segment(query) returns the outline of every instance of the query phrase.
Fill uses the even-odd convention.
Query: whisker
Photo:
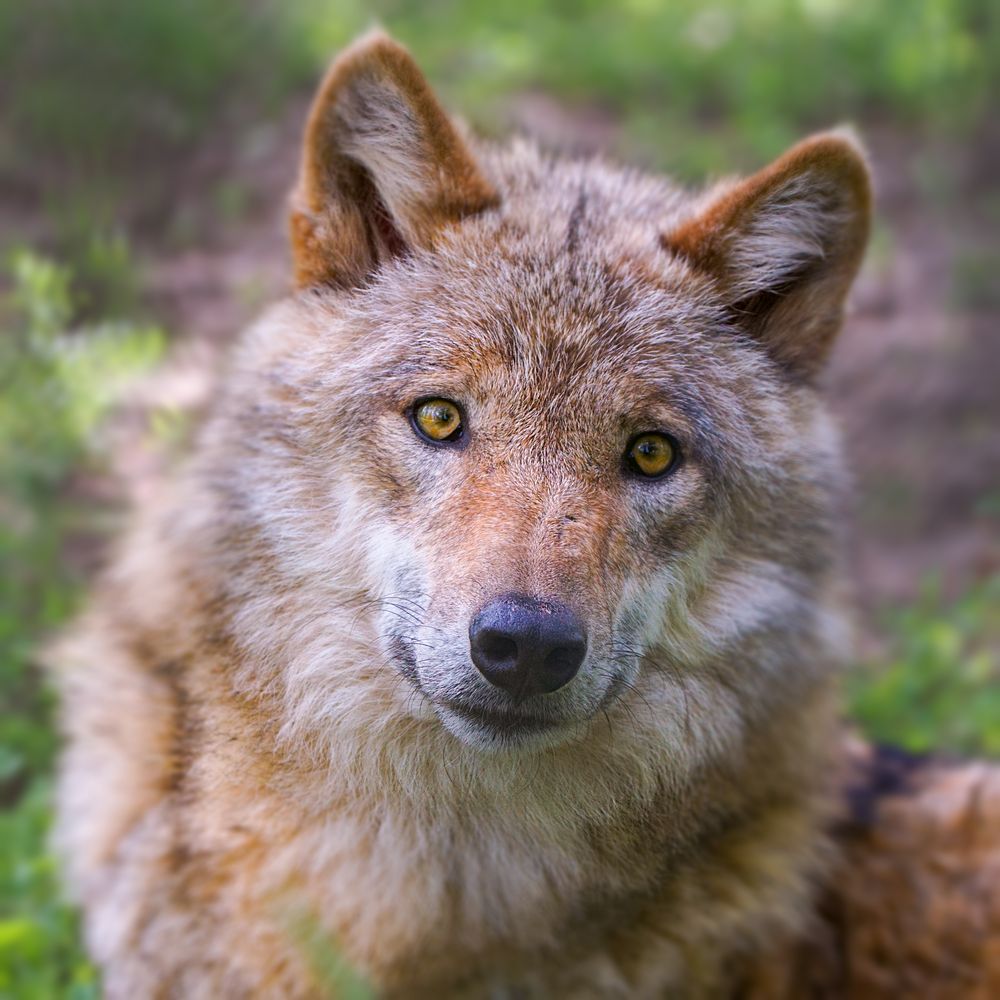
[[[679,690],[682,696],[684,707],[684,723],[686,735],[691,736],[691,718],[690,699],[687,679],[679,668],[668,659],[661,659],[647,652],[639,650],[629,644],[621,643],[612,643],[613,659],[620,663],[622,656],[632,657],[656,670],[666,672]],[[652,714],[652,709],[647,700],[635,686],[623,678],[622,681],[628,689],[641,698]]]

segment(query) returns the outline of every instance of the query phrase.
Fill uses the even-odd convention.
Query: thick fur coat
[[[691,194],[666,181],[593,161],[553,160],[523,141],[499,148],[471,141],[446,117],[404,49],[371,35],[340,56],[320,89],[309,122],[290,222],[297,289],[242,337],[189,466],[169,494],[140,514],[82,619],[55,654],[67,741],[60,782],[60,841],[108,997],[313,997],[336,993],[323,958],[338,957],[385,997],[712,997],[763,989],[759,963],[809,925],[824,874],[838,861],[828,833],[839,809],[835,674],[845,655],[837,526],[842,478],[836,438],[815,384],[867,239],[869,175],[853,141],[836,133],[810,138],[756,176]],[[586,629],[586,656],[571,683],[518,701],[491,686],[470,660],[470,621],[487,602],[514,592],[568,607]],[[425,398],[452,400],[463,416],[460,436],[443,446],[419,436],[413,406]],[[648,431],[667,436],[679,454],[668,475],[645,479],[626,461],[631,441]]]

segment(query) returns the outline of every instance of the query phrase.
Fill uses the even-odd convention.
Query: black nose
[[[509,595],[490,602],[473,619],[469,632],[472,659],[477,668],[491,683],[519,699],[535,694],[551,693],[567,684],[577,673],[586,653],[586,634],[577,616],[565,606],[520,595]]]

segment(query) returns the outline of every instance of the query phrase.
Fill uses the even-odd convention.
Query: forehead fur
[[[529,331],[534,313],[518,308],[518,301],[535,308],[570,307],[582,319],[596,320],[641,307],[663,305],[649,296],[681,290],[687,306],[704,310],[703,320],[718,321],[722,314],[713,299],[711,281],[662,247],[661,234],[691,212],[695,199],[667,181],[593,160],[562,160],[546,157],[523,140],[502,148],[485,147],[477,150],[477,159],[486,166],[501,195],[497,206],[445,229],[431,251],[417,250],[388,267],[361,295],[379,305],[389,304],[394,277],[403,278],[411,291],[413,279],[467,280],[450,288],[440,304],[452,316],[458,309],[475,318],[493,294],[509,292],[502,304],[514,321],[521,320]],[[563,341],[580,332],[573,325],[558,332]]]
[[[764,413],[783,392],[785,379],[760,346],[729,325],[712,281],[663,248],[659,235],[698,201],[671,183],[593,160],[563,161],[548,158],[523,142],[504,149],[488,148],[478,153],[502,195],[498,209],[465,219],[444,233],[434,250],[419,250],[388,262],[371,283],[356,291],[310,291],[302,297],[323,333],[319,340],[329,359],[328,405],[336,407],[335,386],[345,412],[370,403],[375,394],[388,406],[402,408],[422,394],[450,395],[458,399],[502,397],[507,407],[545,410],[550,429],[560,415],[587,412],[638,430],[660,425],[676,431],[707,460],[719,460],[719,439],[729,439],[735,461],[753,459],[756,448],[767,443]]]

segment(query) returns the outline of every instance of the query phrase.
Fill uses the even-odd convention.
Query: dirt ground
[[[878,129],[864,131],[876,175],[878,216],[872,251],[854,295],[852,310],[828,374],[828,387],[857,484],[850,557],[856,580],[863,635],[874,636],[877,609],[911,599],[929,574],[938,574],[947,593],[959,593],[972,582],[1000,569],[997,523],[1000,503],[1000,299],[972,288],[964,302],[955,281],[979,250],[996,260],[996,242],[978,208],[994,188],[988,148],[930,147],[918,138]],[[252,138],[227,169],[244,207],[236,222],[208,214],[198,220],[205,235],[186,249],[170,252],[157,237],[157,228],[170,220],[150,220],[142,251],[149,304],[177,339],[172,363],[141,391],[144,401],[168,400],[183,407],[195,406],[204,395],[211,363],[250,317],[287,287],[288,262],[284,229],[284,199],[294,174],[304,104],[288,114],[281,124]],[[557,145],[587,151],[616,146],[615,126],[600,116],[566,109],[539,95],[526,95],[511,111],[512,124]],[[157,462],[133,442],[122,453],[137,492],[155,488],[154,477],[133,474],[151,471]],[[193,184],[218,169],[211,150],[183,167],[184,183]],[[944,194],[935,193],[934,183],[951,185]]]

